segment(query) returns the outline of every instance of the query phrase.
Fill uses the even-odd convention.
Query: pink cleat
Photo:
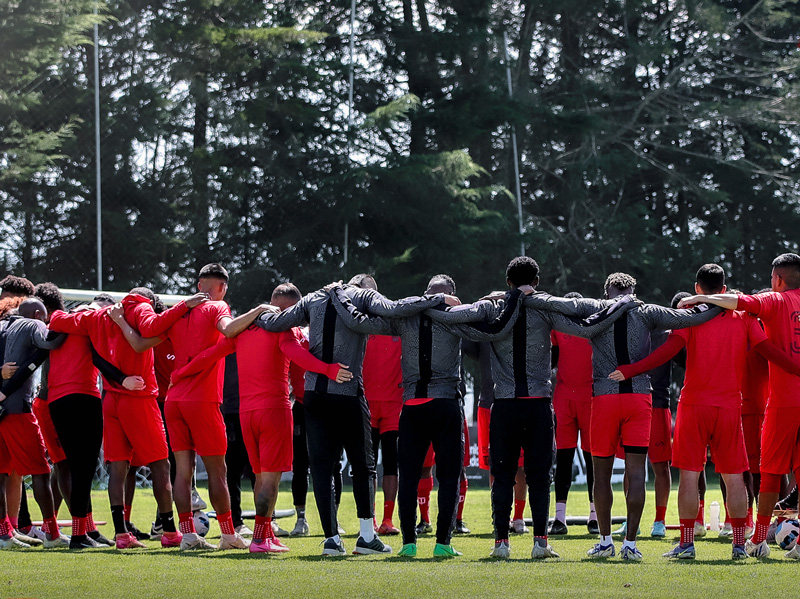
[[[288,552],[289,548],[284,545],[281,541],[273,537],[267,537],[263,542],[257,543],[255,541],[251,542],[249,549],[250,553],[259,553],[263,552],[270,553],[279,553]]]
[[[116,549],[120,550],[125,549],[137,549],[146,548],[144,544],[138,541],[132,534],[128,533],[122,533],[115,536]]]
[[[180,547],[182,536],[181,532],[164,532],[160,539],[162,548]]]

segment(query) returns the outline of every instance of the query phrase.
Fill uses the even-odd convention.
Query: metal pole
[[[96,232],[97,252],[97,289],[102,292],[103,286],[102,243],[102,215],[101,177],[100,134],[100,107],[99,84],[99,44],[98,25],[95,23],[93,32],[94,42],[95,117],[95,141],[96,163],[96,214],[97,228]],[[95,8],[93,13],[97,14],[97,8]]]
[[[351,135],[353,119],[354,73],[354,48],[355,44],[354,33],[356,5],[356,0],[351,0],[350,30],[349,51],[349,79],[348,102],[348,115],[347,130],[348,158],[350,157],[351,147]],[[347,264],[348,260],[349,230],[349,223],[346,221],[344,232],[344,264]]]
[[[525,248],[523,236],[524,234],[521,192],[520,176],[517,141],[515,127],[512,123],[511,128],[511,136],[514,161],[515,188],[517,203],[520,240],[520,251],[521,255],[525,255]],[[504,50],[509,98],[513,98],[513,93],[511,71],[508,52],[508,41],[507,34],[504,30],[503,34],[504,42]]]

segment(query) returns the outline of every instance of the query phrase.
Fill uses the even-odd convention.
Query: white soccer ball
[[[776,542],[783,550],[790,550],[795,546],[800,535],[800,523],[797,519],[783,520],[778,526],[776,532]]]
[[[205,537],[209,530],[210,524],[209,518],[205,512],[201,511],[197,511],[193,513],[194,526],[196,531],[199,536]]]

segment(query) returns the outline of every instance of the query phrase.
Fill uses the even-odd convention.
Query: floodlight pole
[[[514,161],[515,187],[515,191],[517,202],[520,243],[520,254],[525,255],[524,233],[521,192],[520,175],[518,156],[517,138],[514,124],[512,122],[511,127],[511,136]],[[508,50],[508,39],[507,34],[504,30],[503,34],[504,44],[504,53],[506,66],[507,82],[509,98],[513,98],[512,78]]]
[[[354,35],[356,4],[356,0],[351,0],[350,30],[349,51],[349,74],[348,107],[347,139],[348,151],[348,159],[350,158],[351,146],[351,135],[353,119],[354,77],[354,48],[355,44]],[[349,222],[345,222],[344,233],[344,242],[343,263],[347,265],[348,259],[349,233]]]
[[[100,107],[99,84],[99,44],[98,25],[96,22],[93,29],[94,53],[94,79],[95,87],[94,91],[95,109],[95,139],[96,167],[95,171],[96,181],[96,241],[97,245],[96,249],[97,257],[97,289],[102,292],[103,286],[102,243],[102,219],[101,174],[100,135]],[[97,14],[96,6],[93,13]]]

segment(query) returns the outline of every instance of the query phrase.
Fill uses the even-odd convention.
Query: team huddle
[[[566,506],[578,440],[585,460],[591,510],[586,525],[600,540],[586,552],[589,558],[609,558],[618,554],[612,535],[612,475],[615,458],[624,458],[626,514],[620,558],[641,561],[636,542],[645,501],[646,462],[649,455],[656,477],[656,516],[650,534],[664,537],[671,464],[679,470],[680,542],[664,557],[694,559],[694,537],[704,535],[704,470],[709,453],[721,478],[733,560],[768,556],[767,537],[776,503],[789,492],[788,474],[800,478],[800,256],[786,253],[773,260],[771,289],[752,295],[727,292],[724,269],[711,263],[698,269],[694,295],[679,293],[669,308],[641,302],[635,295],[636,279],[621,272],[607,276],[603,300],[538,292],[539,265],[529,257],[517,257],[506,267],[506,290],[463,305],[449,275],[434,275],[422,295],[392,301],[380,294],[374,277],[363,274],[303,296],[291,282],[278,285],[269,301],[235,317],[225,302],[229,273],[220,264],[208,264],[198,272],[198,293],[167,309],[148,288],[135,288],[118,304],[102,293],[90,304],[67,312],[57,286],[9,276],[0,283],[0,344],[3,382],[0,391],[0,547],[143,548],[142,538],[159,538],[162,546],[189,550],[216,549],[195,528],[193,482],[197,454],[208,472],[208,494],[222,534],[218,548],[277,554],[289,551],[274,517],[282,473],[291,472],[297,522],[290,535],[309,535],[304,506],[309,473],[324,535],[323,556],[346,554],[338,513],[343,451],[349,460],[359,531],[354,554],[392,554],[380,536],[401,534],[400,556],[416,557],[418,535],[432,531],[428,507],[434,466],[439,486],[434,557],[458,557],[452,535],[469,532],[462,518],[469,460],[462,353],[476,358],[481,368],[477,417],[480,466],[491,471],[491,505],[495,540],[490,555],[501,559],[511,556],[510,534],[528,532],[524,516],[527,495],[533,532],[532,559],[559,557],[550,540],[567,532]],[[149,466],[158,512],[150,537],[129,522],[137,466]],[[108,487],[115,537],[107,540],[92,521],[91,486],[101,449],[109,474]],[[232,445],[237,439],[254,475],[255,523],[252,532],[242,524],[238,495],[241,469],[231,461]],[[18,520],[24,475],[29,475],[43,520],[38,536]],[[672,360],[686,365],[673,436],[669,399]],[[222,405],[230,367],[238,371],[238,406],[230,415]],[[383,466],[384,513],[379,525],[375,516],[376,466],[379,448]],[[62,535],[56,518],[60,496],[72,515],[72,536]],[[552,470],[555,463],[556,512],[549,525]],[[800,560],[800,550],[794,545],[785,557]],[[396,502],[400,529],[392,524]]]

